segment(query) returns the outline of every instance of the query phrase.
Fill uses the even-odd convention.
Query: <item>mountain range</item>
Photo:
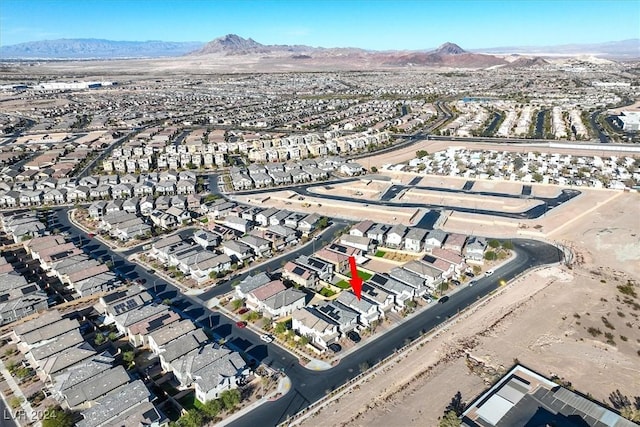
[[[414,66],[485,67],[510,64],[504,58],[495,55],[514,54],[544,56],[586,54],[603,57],[627,59],[640,57],[640,39],[635,39],[597,44],[567,45],[544,47],[511,47],[478,49],[467,52],[454,43],[446,43],[438,48],[415,51],[402,50],[386,51],[376,51],[353,48],[323,48],[300,45],[264,45],[250,38],[244,38],[234,34],[229,34],[206,43],[196,42],[132,41],[115,41],[99,39],[64,39],[30,42],[0,47],[0,59],[108,59],[176,57],[205,58],[211,56],[220,56],[231,57],[236,56],[281,57],[302,61],[313,59],[317,60],[343,58],[362,59],[386,66]],[[518,66],[528,66],[543,65],[545,61],[537,58],[519,61]]]

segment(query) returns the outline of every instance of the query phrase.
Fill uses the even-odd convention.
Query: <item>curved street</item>
[[[473,287],[466,287],[451,295],[447,302],[440,304],[433,304],[373,341],[363,343],[361,348],[342,359],[338,365],[328,371],[311,371],[298,364],[298,358],[275,344],[266,344],[259,339],[258,335],[248,328],[235,327],[235,321],[216,311],[208,309],[206,302],[208,298],[228,291],[231,285],[227,283],[197,297],[182,294],[180,290],[136,264],[127,260],[122,253],[114,251],[98,240],[88,239],[82,231],[70,222],[65,208],[54,210],[62,231],[67,231],[73,240],[80,243],[84,251],[101,260],[113,260],[115,269],[124,277],[144,279],[147,289],[161,299],[174,298],[176,310],[186,317],[193,319],[200,326],[211,331],[217,337],[225,338],[230,348],[240,351],[251,358],[285,372],[291,381],[291,390],[277,401],[268,402],[233,422],[234,426],[276,425],[323,397],[326,393],[338,387],[359,374],[362,364],[372,365],[388,356],[407,343],[419,337],[423,331],[427,331],[439,325],[493,290],[499,287],[502,280],[509,281],[532,267],[559,262],[562,258],[562,252],[554,246],[533,240],[517,239],[512,240],[516,256],[511,262],[497,269],[491,277],[480,278]],[[347,223],[335,222],[325,233],[317,244],[322,245],[332,239],[333,233]],[[295,258],[300,251],[313,251],[313,242],[287,255]],[[259,266],[252,270],[263,270],[268,268],[268,263]],[[270,262],[277,262],[279,267],[282,260],[278,259]]]

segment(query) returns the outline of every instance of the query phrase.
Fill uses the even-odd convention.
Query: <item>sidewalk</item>
[[[26,398],[10,373],[6,368],[2,360],[0,360],[0,372],[13,392],[15,396],[22,399],[21,407],[16,410],[24,411],[24,414],[20,417],[15,417],[14,420],[18,425],[31,424],[30,421],[34,420],[38,420],[38,414],[33,409],[31,405]],[[11,408],[4,396],[1,397],[4,400],[8,410],[12,411],[12,413],[16,411]],[[43,425],[39,420],[32,425],[39,426]]]
[[[264,396],[259,400],[237,412],[228,417],[216,424],[216,426],[224,426],[229,424],[240,418],[260,406],[270,401],[274,401],[288,393],[291,388],[291,382],[289,378],[285,376],[280,379],[276,390]]]

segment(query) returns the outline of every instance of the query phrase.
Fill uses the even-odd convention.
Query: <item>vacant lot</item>
[[[579,390],[603,401],[616,389],[629,396],[640,395],[637,379],[640,375],[640,287],[632,284],[640,278],[640,222],[637,217],[639,194],[621,193],[605,202],[591,205],[594,209],[582,216],[578,215],[564,227],[557,227],[551,237],[573,247],[576,255],[576,263],[572,269],[552,267],[525,276],[477,309],[462,315],[455,324],[422,347],[409,353],[404,359],[377,375],[350,395],[331,405],[303,424],[309,426],[317,425],[319,420],[326,426],[433,426],[455,393],[461,391],[464,400],[469,401],[481,393],[491,380],[513,364],[515,359],[546,375],[556,374]]]

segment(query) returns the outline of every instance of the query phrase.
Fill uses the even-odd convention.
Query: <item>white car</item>
[[[264,334],[260,336],[260,339],[265,342],[270,343],[275,339],[270,335],[268,334]]]
[[[494,270],[492,269],[488,270],[487,270],[485,274],[485,276],[491,276],[494,272]]]

